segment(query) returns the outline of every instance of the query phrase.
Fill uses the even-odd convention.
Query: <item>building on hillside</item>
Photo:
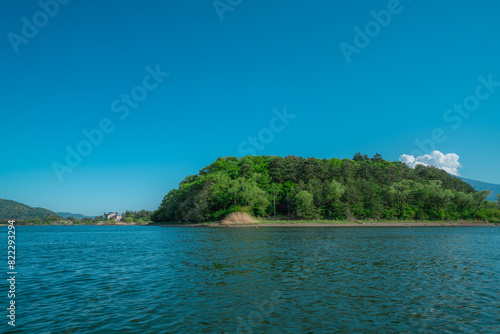
[[[110,212],[104,215],[105,219],[106,220],[110,220],[114,219],[116,221],[121,221],[122,217],[122,216],[117,213],[119,212]]]

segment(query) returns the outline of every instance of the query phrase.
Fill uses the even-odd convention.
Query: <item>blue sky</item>
[[[386,1],[218,1],[216,10],[213,0],[185,1],[61,1],[57,9],[52,0],[42,1],[52,16],[44,13],[40,3],[32,1],[6,1],[0,14],[1,41],[0,46],[1,92],[0,197],[50,209],[93,215],[108,211],[155,209],[164,195],[187,175],[194,174],[220,156],[239,156],[248,152],[250,135],[258,139],[258,155],[350,158],[359,151],[370,156],[378,152],[387,160],[398,160],[401,154],[418,155],[435,150],[459,155],[461,176],[492,183],[500,183],[498,144],[500,140],[500,88],[493,83],[500,82],[500,36],[499,3],[492,1],[455,1],[451,3],[418,0]],[[90,149],[82,131],[98,130],[103,121],[107,132],[95,137]],[[68,147],[76,151],[78,146],[85,155],[71,167],[66,160]],[[473,111],[460,114],[447,110],[465,101]],[[285,110],[291,116],[284,122],[274,118]],[[415,140],[426,142],[429,150],[424,152],[416,145]],[[346,56],[345,45],[355,52]],[[483,81],[493,81],[489,88],[484,86]],[[154,71],[162,73],[155,82]],[[439,140],[431,139],[436,130]]]

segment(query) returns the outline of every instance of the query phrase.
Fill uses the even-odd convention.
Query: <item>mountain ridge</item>
[[[492,195],[488,197],[488,200],[495,201],[496,199],[496,195],[500,193],[500,185],[498,184],[489,183],[481,181],[468,179],[467,178],[459,177],[459,179],[464,180],[462,181],[466,182],[476,189],[477,191],[488,190],[492,192]]]
[[[43,208],[37,207],[33,207],[16,201],[4,199],[0,199],[0,219],[17,219],[21,220],[38,218],[42,219],[48,216],[59,216],[58,214],[50,210]]]
[[[67,218],[72,217],[77,219],[80,220],[84,218],[89,218],[93,219],[96,217],[94,216],[89,216],[77,213],[65,212],[57,212],[55,213],[64,218]]]

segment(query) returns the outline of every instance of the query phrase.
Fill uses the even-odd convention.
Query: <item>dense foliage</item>
[[[122,213],[122,221],[129,223],[136,222],[141,224],[151,222],[150,218],[153,212],[149,210],[145,210],[143,209],[139,211],[131,211],[127,210],[126,212]]]
[[[489,195],[488,191],[477,192],[469,184],[437,168],[420,166],[413,170],[403,163],[386,161],[378,154],[371,158],[357,153],[352,160],[303,158],[294,156],[283,157],[271,156],[249,156],[238,159],[234,157],[218,158],[215,162],[201,170],[198,175],[189,176],[180,183],[179,188],[171,191],[165,196],[160,206],[151,217],[155,222],[199,222],[220,220],[231,212],[246,211],[261,217],[280,215],[295,219],[409,219],[432,220],[479,219],[494,221],[500,220],[499,204],[485,200]]]
[[[22,220],[40,218],[38,219],[43,219],[49,216],[53,216],[57,217],[61,219],[57,214],[49,210],[43,208],[39,208],[31,207],[27,205],[14,201],[10,200],[0,199],[0,219],[18,219]]]

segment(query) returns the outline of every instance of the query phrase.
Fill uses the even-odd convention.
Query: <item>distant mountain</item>
[[[477,191],[488,190],[492,192],[492,194],[488,199],[492,201],[496,201],[496,195],[500,193],[500,185],[496,184],[487,183],[475,180],[472,180],[464,178],[459,178],[461,179],[469,184],[477,190]]]
[[[43,208],[33,207],[17,202],[16,201],[0,199],[0,219],[17,219],[21,220],[28,219],[33,219],[37,217],[41,219],[49,215],[58,216],[58,214],[52,211]]]
[[[72,217],[77,219],[80,220],[84,218],[90,218],[92,219],[96,216],[88,216],[80,214],[67,212],[55,212],[59,215],[64,218],[67,218]]]

